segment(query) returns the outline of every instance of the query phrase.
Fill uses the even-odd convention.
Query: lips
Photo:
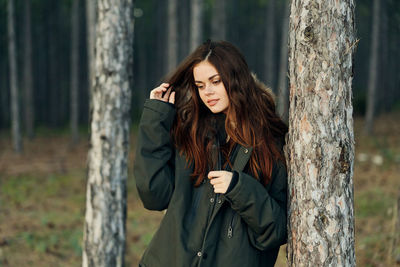
[[[209,99],[211,100],[207,100],[207,103],[209,106],[213,106],[217,104],[219,100],[220,99]]]

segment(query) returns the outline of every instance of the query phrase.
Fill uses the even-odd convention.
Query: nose
[[[207,84],[209,85],[206,85],[205,91],[205,95],[211,95],[215,92],[214,91],[211,84]]]

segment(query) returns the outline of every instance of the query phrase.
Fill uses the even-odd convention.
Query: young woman
[[[152,210],[167,210],[159,228],[144,254],[139,266],[152,267],[226,266],[233,267],[274,266],[280,245],[285,244],[287,235],[286,214],[287,176],[282,148],[287,127],[275,113],[275,105],[271,93],[253,77],[241,53],[230,42],[208,42],[199,47],[181,63],[169,80],[151,91],[150,99],[146,100],[139,128],[134,171],[138,191],[145,208]]]

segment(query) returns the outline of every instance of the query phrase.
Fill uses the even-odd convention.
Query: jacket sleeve
[[[139,125],[134,164],[134,175],[139,195],[143,203],[145,208],[152,210],[162,210],[167,208],[174,189],[174,150],[170,138],[170,131],[175,115],[175,109],[173,105],[157,100],[148,100],[145,103],[141,119]]]
[[[287,242],[287,174],[285,165],[282,163],[274,165],[271,182],[268,190],[258,181],[253,177],[243,172],[238,172],[238,180],[236,185],[225,196],[232,208],[238,213],[248,226],[248,232],[250,240],[254,247],[260,250],[266,250],[278,247]]]

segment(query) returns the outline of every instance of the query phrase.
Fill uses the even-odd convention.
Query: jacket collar
[[[233,168],[234,171],[239,171],[237,172],[243,171],[244,168],[249,160],[252,153],[253,149],[252,147],[245,147],[239,144],[239,150],[234,161]]]

